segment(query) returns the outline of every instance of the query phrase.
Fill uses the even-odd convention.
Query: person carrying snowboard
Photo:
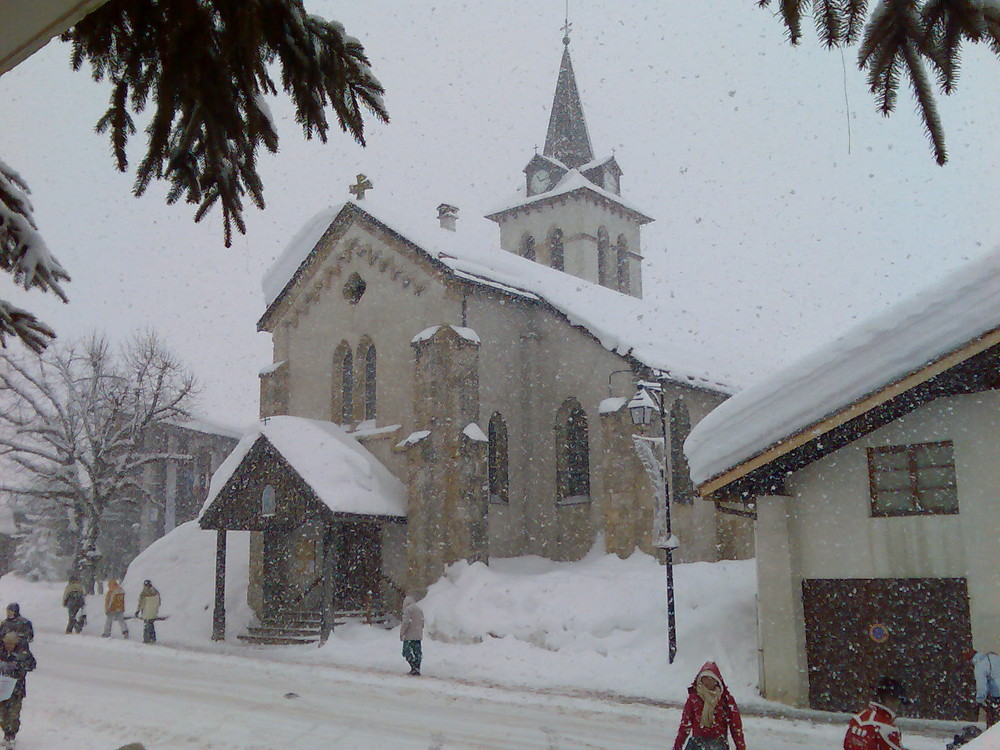
[[[135,615],[144,621],[143,642],[147,644],[156,642],[155,622],[158,618],[161,600],[159,592],[152,584],[151,580],[147,579],[140,593]]]

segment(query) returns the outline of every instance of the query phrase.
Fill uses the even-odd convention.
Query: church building
[[[692,426],[733,392],[702,368],[699,342],[684,345],[655,306],[643,300],[641,228],[653,220],[622,196],[622,171],[614,156],[594,157],[566,38],[543,151],[527,160],[520,194],[485,217],[499,226],[499,247],[483,247],[466,237],[458,207],[442,203],[414,221],[411,207],[380,203],[371,179],[358,174],[353,199],[318,215],[299,232],[263,280],[267,306],[257,326],[273,336],[273,363],[261,372],[261,420],[216,474],[199,523],[219,533],[220,566],[224,566],[225,530],[251,530],[251,604],[258,614],[289,610],[349,610],[366,604],[394,610],[405,591],[421,595],[452,562],[532,554],[556,560],[578,560],[595,547],[624,557],[637,550],[658,554],[653,522],[665,494],[656,488],[658,465],[665,463],[673,532],[680,540],[675,562],[752,556],[752,521],[713,503],[696,501],[681,447]],[[628,407],[641,382],[658,412],[651,425],[634,424]],[[642,462],[634,437],[660,438],[666,425],[666,456]]]

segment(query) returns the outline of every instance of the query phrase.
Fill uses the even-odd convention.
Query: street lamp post
[[[674,586],[673,579],[673,550],[679,546],[677,538],[672,534],[671,515],[672,478],[670,471],[666,398],[663,378],[661,377],[655,382],[639,382],[639,388],[628,405],[633,424],[645,426],[651,425],[654,411],[659,411],[663,444],[663,456],[662,469],[664,497],[664,526],[662,536],[658,539],[654,539],[654,543],[665,552],[668,641],[668,663],[673,664],[677,651]]]

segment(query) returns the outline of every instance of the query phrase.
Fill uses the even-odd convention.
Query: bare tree
[[[81,342],[53,348],[40,355],[0,353],[0,457],[11,466],[0,481],[0,490],[65,508],[74,534],[73,567],[83,580],[92,581],[98,556],[97,545],[103,517],[111,502],[135,502],[145,495],[141,477],[144,465],[169,457],[148,447],[151,427],[165,421],[185,420],[195,393],[195,378],[153,333],[137,334],[116,353],[105,337],[96,334]]]

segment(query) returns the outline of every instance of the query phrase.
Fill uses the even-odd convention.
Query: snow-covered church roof
[[[497,229],[477,216],[459,216],[455,233],[441,228],[430,204],[421,212],[412,196],[376,195],[375,189],[361,201],[350,201],[317,214],[295,235],[261,281],[266,303],[265,319],[316,257],[317,245],[334,222],[349,220],[353,216],[367,216],[411,243],[453,277],[548,305],[571,323],[588,331],[608,350],[637,359],[645,365],[665,372],[672,381],[729,394],[736,390],[733,364],[723,351],[707,352],[705,337],[692,327],[691,320],[660,309],[649,301],[637,299],[502,250],[490,239]]]
[[[839,337],[723,403],[697,424],[684,445],[693,481],[700,486],[795,436],[815,428],[815,437],[821,434],[820,423],[855,403],[913,374],[1000,327],[1000,248],[923,291],[851,329]]]
[[[199,516],[203,517],[259,438],[265,437],[311,489],[322,503],[333,512],[381,516],[406,517],[406,489],[377,459],[335,423],[289,416],[277,416],[263,420],[250,428],[212,477],[208,495]]]

